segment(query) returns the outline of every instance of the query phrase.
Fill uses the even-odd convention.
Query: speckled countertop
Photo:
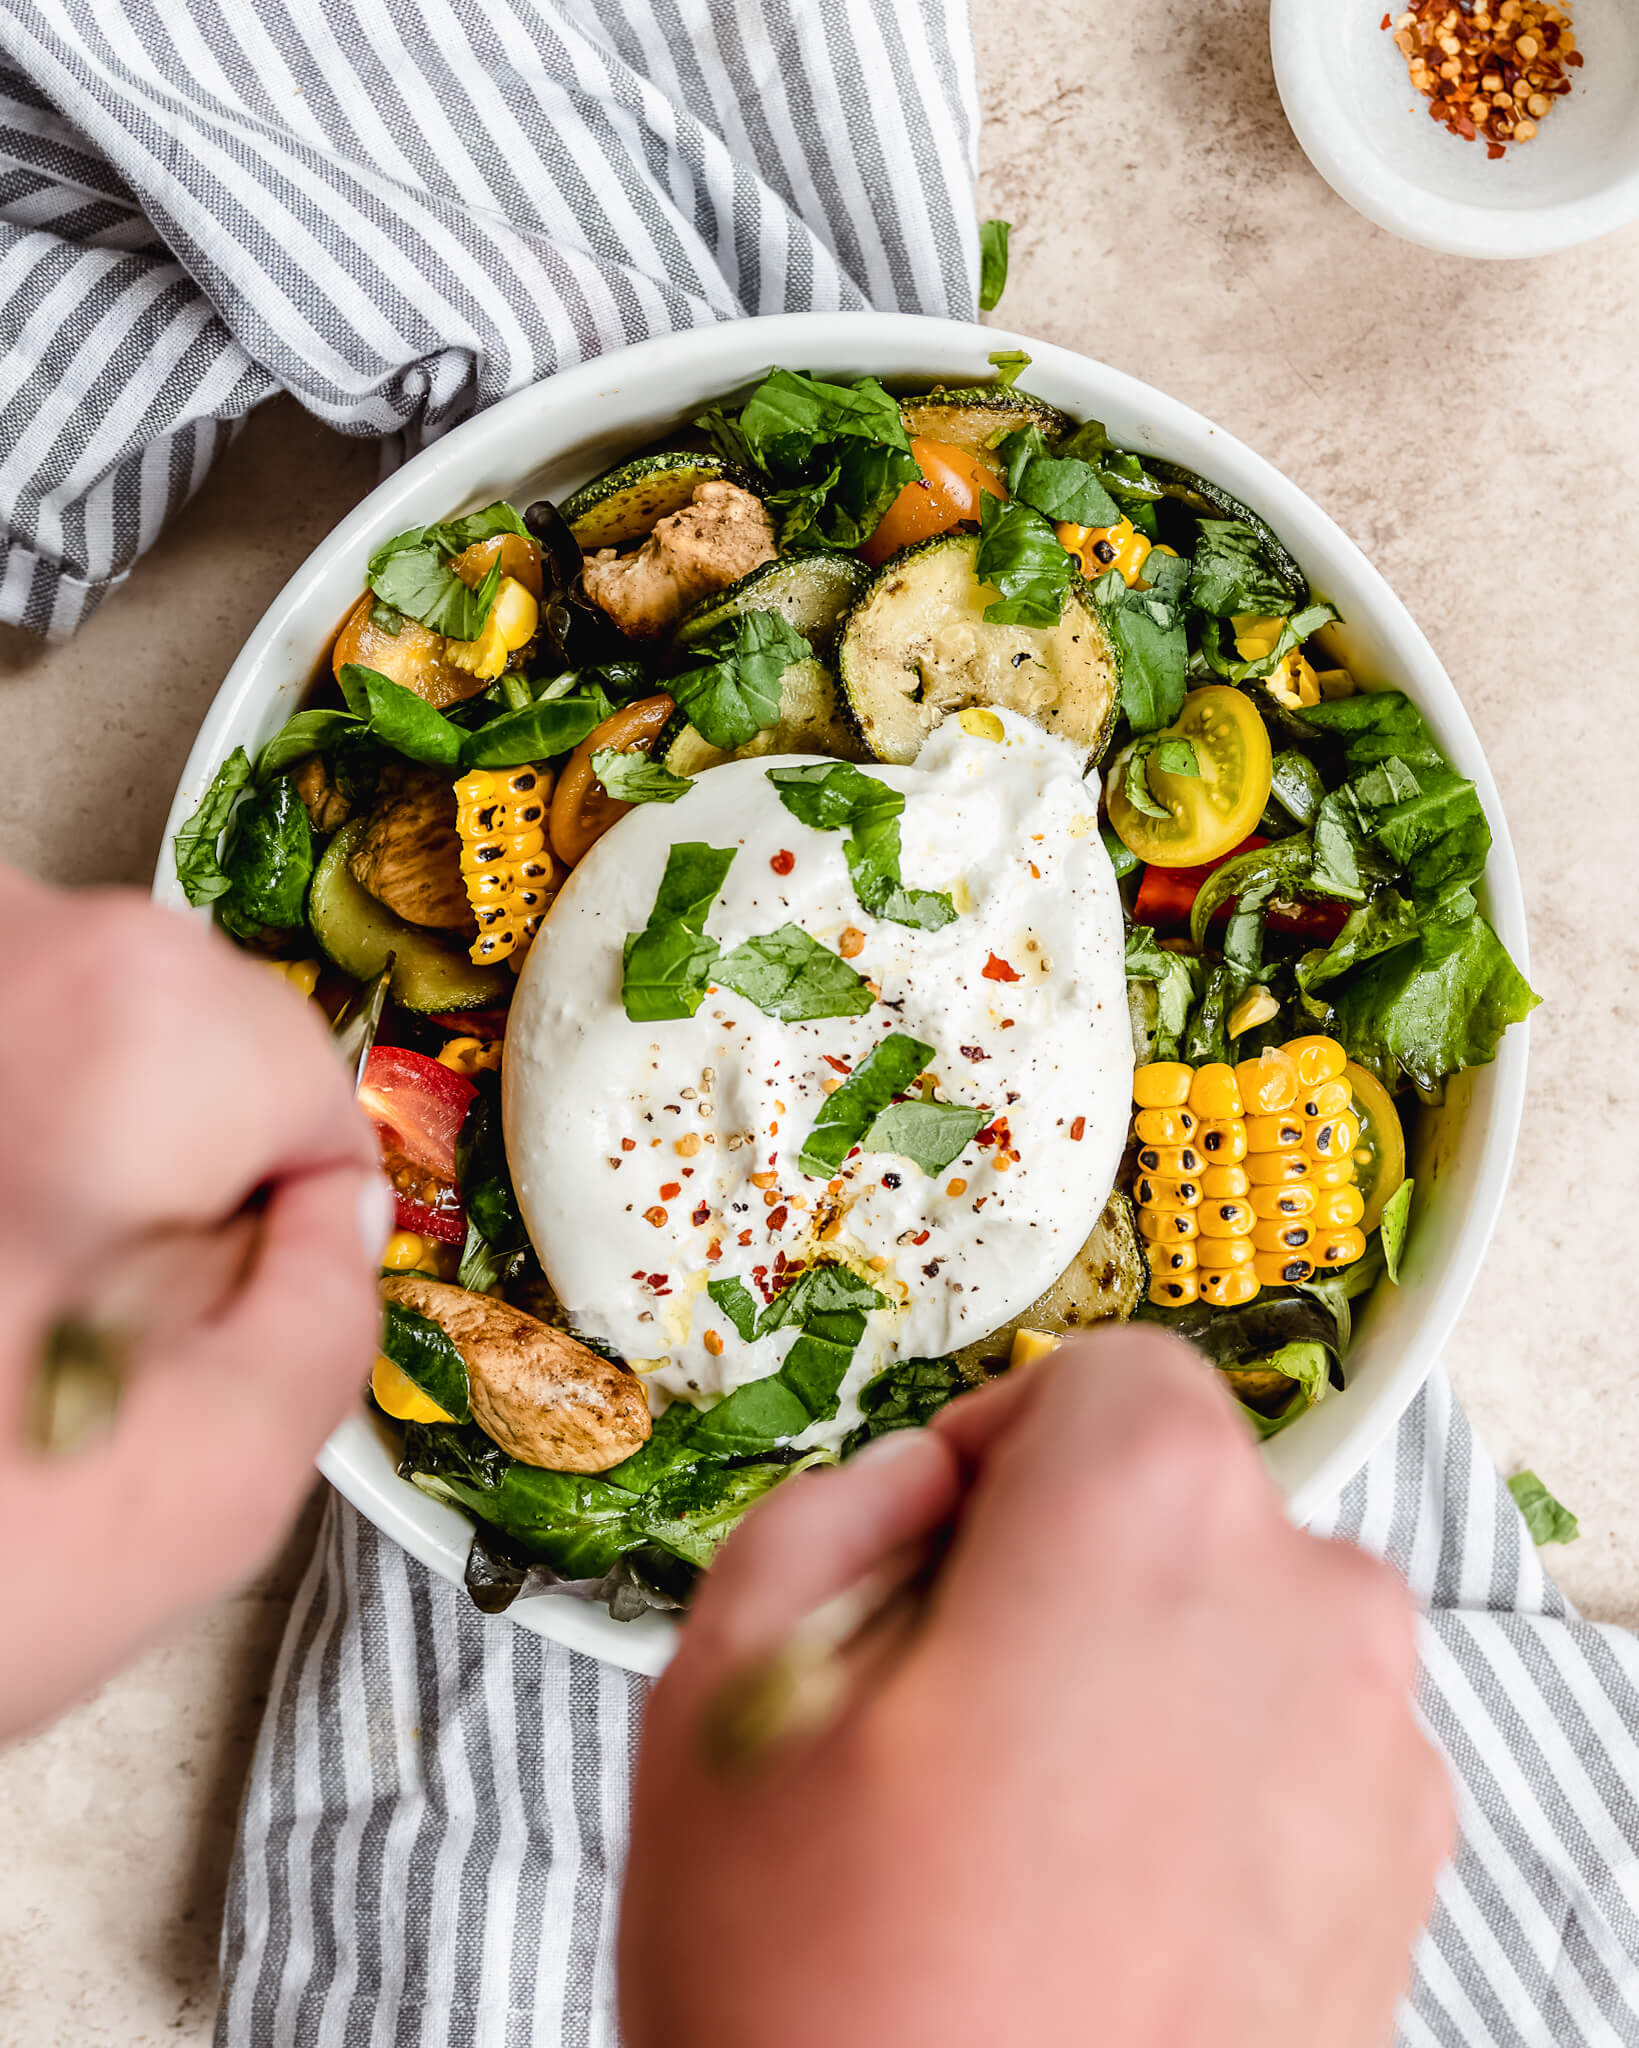
[[[1639,805],[1622,785],[1639,580],[1639,419],[1632,364],[1639,309],[1639,231],[1527,266],[1465,264],[1403,245],[1355,217],[1312,173],[1286,128],[1269,74],[1263,13],[1253,0],[1164,0],[1120,24],[1067,0],[977,0],[984,111],[984,209],[1016,223],[1006,322],[1127,368],[1206,412],[1283,467],[1361,544],[1410,606],[1464,695],[1501,787],[1527,888],[1537,989],[1531,1090],[1512,1194],[1475,1298],[1447,1361],[1483,1438],[1506,1471],[1530,1462],[1582,1516],[1583,1541],[1552,1559],[1569,1592],[1595,1617],[1639,1622],[1639,1514],[1632,1482],[1639,1429],[1623,1195],[1632,1188],[1639,1069],[1631,1058],[1639,971],[1631,897]],[[10,1851],[0,1872],[0,2048],[209,2041],[217,1918],[238,1793],[288,1598],[306,1551],[311,1518],[278,1571],[190,1627],[45,1734],[0,1758],[0,1810]],[[0,781],[0,856],[71,882],[145,881],[190,736],[238,645],[285,577],[377,476],[374,451],[337,440],[282,403],[262,411],[130,584],[71,645],[48,653],[0,628],[0,713],[26,771]]]

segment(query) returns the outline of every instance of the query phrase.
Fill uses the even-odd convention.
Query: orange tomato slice
[[[923,437],[913,437],[910,448],[923,473],[921,479],[904,486],[865,545],[858,552],[874,567],[904,548],[966,522],[979,520],[981,497],[987,493],[1005,500],[1008,492],[997,474],[969,450]]]

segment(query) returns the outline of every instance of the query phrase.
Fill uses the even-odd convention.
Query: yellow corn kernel
[[[1257,1256],[1251,1238],[1244,1236],[1202,1237],[1197,1242],[1198,1266],[1204,1270],[1217,1270],[1251,1264]]]
[[[1172,1180],[1140,1175],[1135,1182],[1134,1193],[1139,1205],[1160,1209],[1195,1208],[1200,1204],[1204,1193],[1200,1182],[1193,1180]]]
[[[1203,1120],[1218,1122],[1241,1118],[1244,1106],[1234,1069],[1225,1063],[1215,1062],[1204,1065],[1196,1070],[1188,1092],[1189,1107]]]
[[[1260,1251],[1255,1256],[1252,1269],[1261,1285],[1275,1287],[1300,1284],[1310,1279],[1315,1269],[1315,1262],[1307,1254],[1299,1252],[1277,1253]]]
[[[1197,1119],[1186,1109],[1156,1109],[1139,1109],[1133,1120],[1134,1135],[1140,1145],[1158,1145],[1169,1146],[1186,1144],[1195,1134]]]
[[[1280,1006],[1267,987],[1255,983],[1231,1009],[1227,1022],[1227,1035],[1233,1039],[1279,1015]]]
[[[1235,638],[1236,651],[1241,660],[1251,661],[1261,660],[1272,653],[1279,640],[1286,622],[1283,617],[1251,614],[1233,615],[1231,623]]]
[[[1312,1248],[1316,1265],[1331,1268],[1353,1263],[1363,1255],[1365,1248],[1365,1237],[1357,1227],[1333,1228],[1318,1235]]]
[[[499,1071],[502,1060],[502,1040],[488,1040],[472,1036],[450,1038],[436,1056],[439,1063],[464,1076],[470,1076],[480,1071]]]
[[[382,1266],[395,1271],[418,1270],[431,1270],[432,1247],[428,1240],[415,1233],[399,1231],[392,1234],[382,1256]]]
[[[1278,1151],[1295,1150],[1304,1146],[1306,1127],[1303,1120],[1294,1113],[1250,1116],[1245,1120],[1249,1156]]]
[[[1148,1291],[1148,1299],[1153,1305],[1165,1307],[1179,1307],[1187,1305],[1198,1298],[1198,1276],[1193,1270],[1184,1273],[1152,1277]]]
[[[1179,1274],[1195,1270],[1197,1263],[1195,1243],[1191,1241],[1163,1244],[1155,1244],[1148,1255],[1152,1273]]]
[[[1343,1159],[1323,1161],[1310,1159],[1310,1178],[1317,1188],[1332,1188],[1352,1184],[1355,1176],[1355,1162],[1353,1156]]]
[[[1009,1359],[1009,1370],[1015,1370],[1035,1364],[1056,1350],[1062,1340],[1059,1336],[1021,1327],[1014,1332]]]
[[[1151,1241],[1165,1242],[1196,1238],[1198,1233],[1195,1215],[1191,1210],[1161,1210],[1140,1206],[1137,1212],[1137,1220],[1140,1234]]]
[[[1205,1162],[1192,1145],[1159,1146],[1142,1145],[1137,1154],[1137,1164],[1141,1170],[1164,1178],[1175,1179],[1191,1178],[1199,1174]]]
[[[1264,687],[1275,700],[1290,710],[1301,711],[1320,702],[1322,693],[1319,677],[1300,649],[1293,649],[1264,680]]]
[[[1191,1102],[1195,1078],[1187,1065],[1175,1062],[1154,1062],[1137,1066],[1133,1082],[1133,1100],[1140,1109],[1175,1109]]]
[[[1287,1041],[1282,1049],[1295,1061],[1301,1087],[1309,1088],[1342,1076],[1347,1062],[1347,1054],[1337,1041],[1322,1035],[1312,1035]]]
[[[1315,1228],[1307,1216],[1274,1220],[1258,1221],[1252,1231],[1252,1240],[1258,1251],[1272,1253],[1305,1252],[1315,1238]]]
[[[1247,1157],[1248,1143],[1244,1122],[1237,1117],[1233,1120],[1204,1123],[1198,1128],[1195,1145],[1210,1163],[1234,1166]]]
[[[1314,1219],[1318,1228],[1324,1230],[1351,1227],[1358,1224],[1364,1212],[1364,1199],[1358,1188],[1347,1184],[1320,1190],[1315,1200]]]
[[[1258,1187],[1252,1190],[1250,1201],[1253,1214],[1261,1221],[1275,1221],[1309,1216],[1316,1211],[1317,1197],[1312,1185],[1306,1182]]]
[[[971,706],[959,712],[957,722],[961,730],[969,736],[1000,744],[1005,739],[1005,727],[995,711],[980,707]]]
[[[376,1403],[389,1416],[400,1421],[421,1423],[450,1422],[453,1418],[411,1381],[395,1363],[384,1354],[378,1354],[372,1373],[371,1390]]]
[[[1311,1180],[1316,1174],[1315,1163],[1298,1149],[1284,1151],[1272,1151],[1249,1155],[1246,1162],[1246,1171],[1255,1191],[1258,1187]]]
[[[477,964],[497,963],[514,953],[521,935],[515,926],[508,924],[497,929],[481,930],[479,936],[469,947],[469,957]]]
[[[1201,1177],[1201,1192],[1205,1199],[1221,1199],[1246,1197],[1250,1184],[1245,1168],[1239,1164],[1207,1166]]]
[[[1199,1298],[1217,1307],[1236,1307],[1251,1301],[1259,1292],[1259,1283],[1253,1268],[1244,1264],[1236,1267],[1200,1273],[1198,1284]]]
[[[1134,527],[1130,519],[1123,517],[1113,527],[1087,528],[1071,522],[1060,522],[1055,529],[1061,545],[1078,558],[1084,575],[1095,582],[1112,569],[1118,569],[1129,588],[1137,586],[1143,566],[1152,550],[1152,543]]]
[[[502,576],[488,623],[497,626],[509,654],[525,646],[538,629],[540,612],[539,602],[526,586],[515,578]]]
[[[1253,1233],[1254,1213],[1247,1202],[1239,1199],[1226,1199],[1202,1205],[1198,1220],[1203,1236],[1222,1237],[1244,1237]]]
[[[1360,1136],[1359,1125],[1351,1115],[1341,1115],[1308,1123],[1304,1127],[1302,1141],[1304,1151],[1317,1161],[1328,1162],[1339,1160],[1349,1161]]]
[[[1352,1092],[1347,1082],[1342,1080],[1333,1080],[1320,1083],[1304,1091],[1297,1107],[1306,1120],[1333,1118],[1349,1110],[1352,1104]]]
[[[1299,1090],[1299,1079],[1295,1063],[1287,1053],[1274,1048],[1267,1048],[1255,1059],[1244,1060],[1236,1066],[1235,1073],[1247,1116],[1266,1116],[1288,1109],[1295,1103]]]

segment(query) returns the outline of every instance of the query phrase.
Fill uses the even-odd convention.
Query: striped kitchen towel
[[[67,631],[130,567],[248,409],[280,387],[339,427],[407,448],[559,366],[650,333],[754,312],[871,305],[946,315],[972,312],[974,93],[965,17],[956,0],[255,0],[8,0],[0,13],[0,617]],[[335,1500],[284,1643],[251,1775],[224,1927],[220,2048],[381,2048],[395,2044],[609,2048],[615,2039],[611,1936],[642,1683],[477,1612]],[[1411,2048],[1633,2048],[1639,2032],[1639,1644],[1578,1619],[1543,1574],[1510,1499],[1438,1377],[1328,1519],[1328,1531],[1391,1556],[1425,1603],[1423,1705],[1459,1783],[1464,1838],[1418,1956],[1400,2037]]]

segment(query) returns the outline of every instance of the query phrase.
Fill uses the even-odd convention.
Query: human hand
[[[622,2004],[627,2048],[870,2048],[1087,2042],[1119,2048],[1382,2048],[1451,1830],[1450,1790],[1410,1708],[1415,1643],[1409,1597],[1386,1568],[1351,1548],[1306,1537],[1288,1524],[1243,1424],[1192,1350],[1137,1324],[1066,1345],[1052,1360],[954,1404],[928,1430],[891,1435],[839,1470],[806,1475],[758,1508],[716,1562],[648,1712],[621,1929]],[[920,1623],[896,1651],[862,1665],[854,1693],[830,1730],[738,1771],[711,1763],[701,1730],[726,1681],[779,1651],[798,1621],[908,1543],[953,1522],[954,1537]]]
[[[0,1182],[0,1550],[8,1561],[0,1605],[0,1738],[31,1725],[132,1655],[173,1614],[204,1601],[253,1570],[276,1546],[303,1493],[317,1446],[357,1394],[379,1330],[374,1278],[393,1215],[376,1145],[314,1008],[206,929],[124,892],[62,893],[0,868],[0,945],[9,1029],[0,1038],[0,1120],[7,1156]],[[95,1390],[106,1358],[118,1371],[109,1427],[76,1449],[37,1447],[40,1373],[56,1331],[55,1356],[77,1351]]]

